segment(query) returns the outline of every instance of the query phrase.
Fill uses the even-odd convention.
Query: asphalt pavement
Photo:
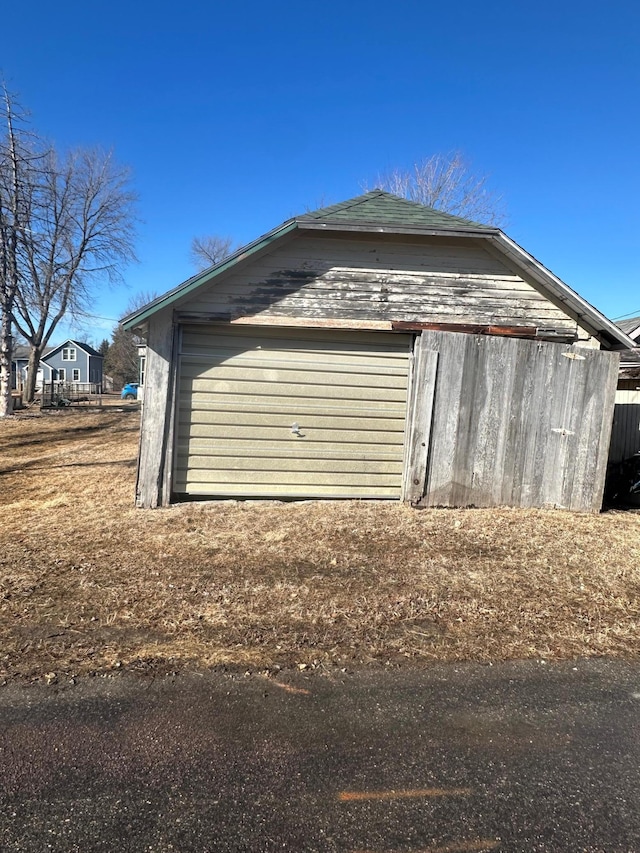
[[[423,669],[285,672],[269,677],[257,674],[194,673],[153,678],[123,674],[48,685],[0,687],[0,850],[66,853],[100,851],[221,851],[339,851],[346,853],[468,853],[472,851],[587,851],[591,853],[635,853],[640,850],[640,664],[599,661],[552,664],[538,661],[495,665],[434,665]]]

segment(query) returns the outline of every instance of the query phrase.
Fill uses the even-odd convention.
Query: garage
[[[601,509],[620,350],[633,344],[629,337],[499,229],[465,220],[376,189],[359,197],[293,217],[127,317],[123,327],[146,337],[147,355],[136,498],[138,507],[166,506],[179,497],[294,499],[351,498],[397,499],[416,506],[555,506],[591,512]]]
[[[401,498],[411,336],[404,334],[326,330],[201,324],[181,327],[173,482],[174,493],[195,496],[287,498]]]

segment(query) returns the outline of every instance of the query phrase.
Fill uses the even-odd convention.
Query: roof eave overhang
[[[95,357],[93,353],[88,350],[80,343],[74,339],[68,338],[60,344],[50,349],[45,353],[43,357],[47,358],[66,347],[68,344],[72,344],[86,354]]]
[[[626,349],[635,347],[636,343],[615,324],[584,299],[510,238],[499,230],[496,234],[488,237],[490,242],[558,300],[583,328],[611,349]]]

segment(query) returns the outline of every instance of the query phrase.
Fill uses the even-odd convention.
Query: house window
[[[76,356],[77,352],[75,347],[69,347],[67,348],[63,348],[62,353],[62,361],[76,361]]]
[[[79,382],[80,380],[80,370],[76,368],[75,367],[72,371],[72,381],[75,382]]]
[[[65,381],[66,379],[66,369],[64,368],[58,368],[57,373],[57,377],[56,377],[58,381]]]

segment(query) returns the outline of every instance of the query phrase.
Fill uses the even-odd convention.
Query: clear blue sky
[[[127,287],[101,292],[93,308],[99,317],[119,318],[132,294],[142,291],[165,292],[192,274],[188,247],[194,234],[218,233],[246,243],[298,212],[358,195],[382,170],[407,166],[431,154],[461,149],[477,172],[490,174],[490,186],[504,195],[508,213],[507,234],[611,318],[640,311],[639,239],[640,229],[639,109],[640,79],[640,5],[637,0],[508,2],[375,2],[371,0],[255,2],[113,0],[102,4],[65,0],[55,3],[33,0],[28,5],[4,4],[0,38],[0,70],[32,115],[32,124],[62,147],[97,144],[114,149],[118,160],[131,166],[140,200],[139,263],[126,270]],[[63,329],[97,342],[113,328],[113,320],[94,319],[83,329]]]

